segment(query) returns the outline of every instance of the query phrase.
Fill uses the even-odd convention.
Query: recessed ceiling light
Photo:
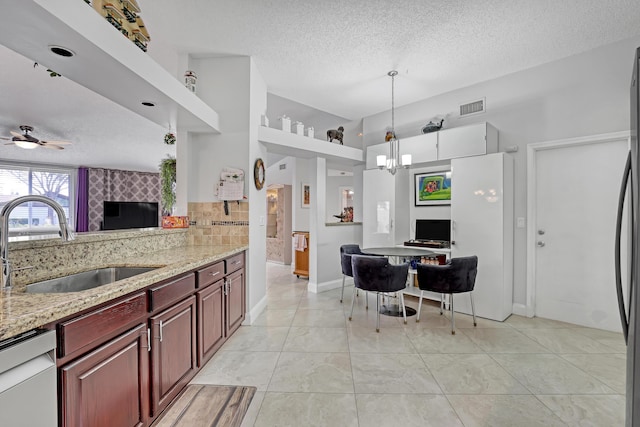
[[[156,103],[148,101],[144,101],[140,103],[144,106],[150,107],[154,107]]]
[[[49,48],[52,52],[60,56],[67,57],[71,57],[75,55],[75,53],[71,50],[62,46],[50,45]]]

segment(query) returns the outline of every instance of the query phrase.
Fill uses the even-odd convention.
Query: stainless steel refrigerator
[[[640,172],[640,153],[637,134],[640,124],[639,108],[638,103],[640,98],[639,94],[640,48],[637,48],[635,54],[630,93],[630,151],[627,159],[620,192],[617,221],[615,254],[616,262],[615,266],[617,295],[623,332],[627,345],[626,408],[626,427],[640,426],[640,293],[637,287],[640,281],[640,226],[639,222],[640,208],[639,180]],[[622,260],[621,245],[627,240],[628,262]],[[627,275],[627,298],[624,297],[623,286],[623,267]],[[625,209],[629,211],[628,224],[623,224],[627,218],[624,214]],[[623,229],[627,229],[628,236],[622,236]]]

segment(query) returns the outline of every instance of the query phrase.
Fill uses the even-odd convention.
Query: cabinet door
[[[222,279],[196,293],[198,312],[198,366],[202,367],[205,363],[223,343],[225,338],[224,295],[223,291],[224,283]]]
[[[457,257],[478,255],[478,271],[473,292],[476,314],[481,317],[501,321],[505,320],[512,312],[513,266],[513,158],[503,153],[498,153],[483,156],[455,159],[452,163],[452,197],[451,204],[452,236],[451,257]],[[455,310],[470,314],[471,310],[469,297],[463,294],[455,296]]]
[[[227,293],[226,298],[226,312],[227,336],[234,332],[241,324],[245,316],[245,311],[244,274],[244,270],[239,270],[230,275],[226,278],[227,282],[226,289]]]
[[[411,154],[412,158],[412,164],[417,165],[423,163],[438,161],[437,152],[438,136],[439,132],[431,132],[433,133],[424,134],[412,137],[401,139],[399,145],[401,155],[406,154]]]
[[[157,415],[182,389],[186,385],[197,369],[196,364],[196,299],[194,295],[155,316],[150,318],[152,339],[151,361],[152,379],[152,416]]]
[[[385,170],[367,170],[363,172],[363,248],[380,247],[384,247],[393,246],[395,242],[394,229],[394,225],[395,205],[396,201],[395,194],[395,177]]]
[[[443,130],[438,133],[438,160],[448,159],[471,156],[482,155],[487,153],[486,135],[487,135],[487,127],[486,123],[480,123],[478,124]]]
[[[110,341],[104,345],[60,369],[61,403],[61,418],[63,426],[76,426],[109,427],[116,426],[129,427],[146,425],[149,417],[149,382],[147,332],[146,325],[142,324],[130,331]]]

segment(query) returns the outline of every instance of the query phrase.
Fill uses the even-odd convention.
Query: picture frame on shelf
[[[310,206],[310,185],[305,183],[302,183],[301,188],[301,207],[304,208],[309,208]]]
[[[451,171],[448,170],[420,173],[414,174],[414,198],[415,206],[424,206],[447,205],[451,205]]]

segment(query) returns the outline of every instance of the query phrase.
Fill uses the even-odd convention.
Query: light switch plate
[[[523,217],[518,217],[517,220],[517,228],[525,228],[526,224],[525,218]]]
[[[260,216],[259,219],[259,225],[264,226],[265,224],[265,216]]]

